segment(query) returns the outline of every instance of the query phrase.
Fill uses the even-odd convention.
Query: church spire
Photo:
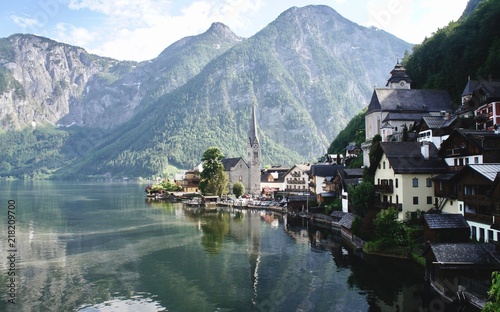
[[[257,132],[257,125],[256,116],[255,103],[252,103],[252,116],[249,134],[249,142],[250,146],[254,146],[255,144],[259,144],[259,142]]]
[[[391,76],[387,82],[386,87],[393,88],[397,88],[410,89],[410,84],[412,81],[411,77],[406,73],[406,69],[400,64],[399,59],[400,58],[397,58],[397,62],[393,70],[390,72]]]

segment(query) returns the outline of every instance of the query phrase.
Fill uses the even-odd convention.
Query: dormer
[[[400,64],[398,59],[397,63],[394,68],[391,72],[391,76],[387,82],[386,87],[388,87],[392,89],[411,89],[411,84],[412,80],[408,74],[406,73],[406,69]]]

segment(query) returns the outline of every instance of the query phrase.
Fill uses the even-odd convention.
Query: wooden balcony
[[[491,215],[485,215],[470,213],[465,212],[464,215],[465,219],[468,221],[476,222],[488,225],[492,225],[493,223],[493,216]]]
[[[375,185],[374,186],[374,191],[380,193],[393,193],[393,185],[389,185],[377,184]]]
[[[492,199],[489,197],[485,195],[468,195],[464,194],[460,197],[462,197],[462,199],[465,203],[469,203],[482,206],[488,206],[492,203]]]

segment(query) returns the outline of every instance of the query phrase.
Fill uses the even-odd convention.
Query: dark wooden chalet
[[[458,171],[468,164],[489,163],[500,163],[500,135],[490,131],[467,130],[463,129],[455,129],[451,134],[447,140],[443,142],[439,151],[439,157],[446,159],[451,171]]]
[[[435,244],[428,244],[422,254],[426,260],[425,276],[429,281],[432,287],[446,299],[452,301],[460,298],[476,304],[480,307],[487,299],[487,292],[491,285],[491,273],[500,269],[500,255],[497,253],[496,248],[493,244],[479,243],[439,243]]]
[[[470,235],[470,229],[469,225],[462,214],[424,214],[424,241],[432,243],[455,243],[468,242]]]

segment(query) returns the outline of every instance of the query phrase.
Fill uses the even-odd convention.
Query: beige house
[[[284,185],[285,191],[295,193],[309,193],[309,181],[310,165],[299,164],[293,166],[286,174],[284,178]]]
[[[376,150],[374,162],[370,165],[370,174],[374,175],[375,193],[375,206],[382,209],[392,207],[399,209],[398,219],[402,221],[406,218],[407,213],[419,211],[427,211],[433,208],[434,204],[434,191],[432,177],[448,172],[448,168],[445,162],[438,157],[437,150],[433,144],[420,144],[416,142],[381,142]]]

